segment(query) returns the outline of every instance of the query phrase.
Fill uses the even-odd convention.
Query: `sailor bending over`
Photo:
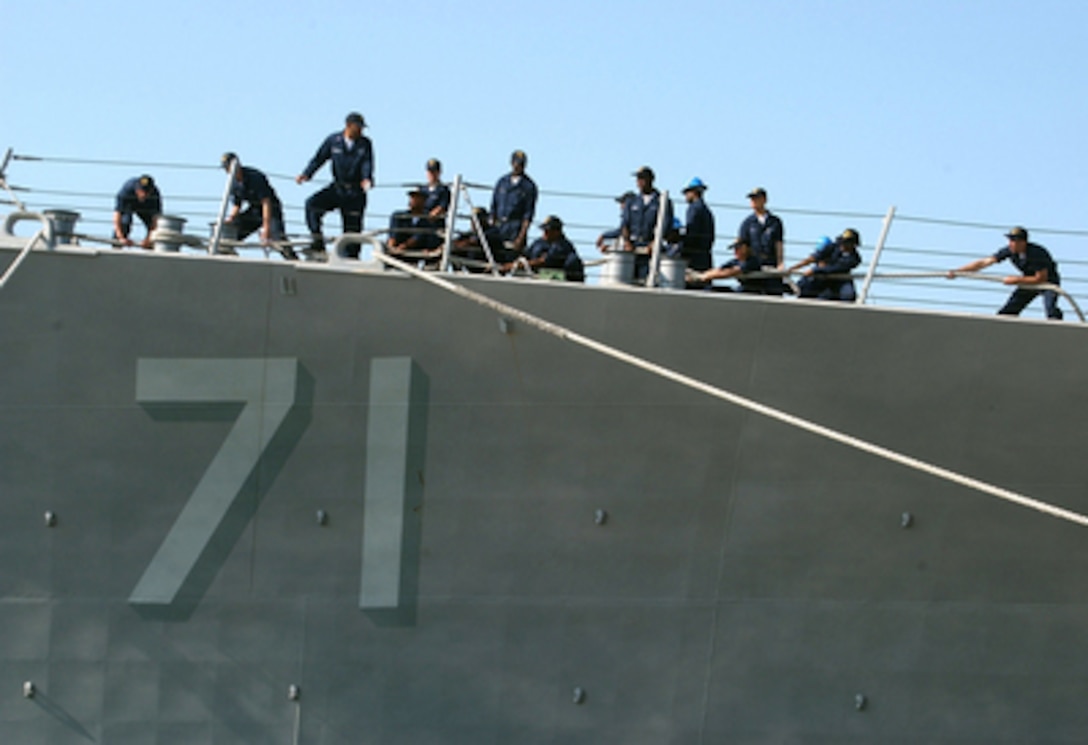
[[[974,272],[1010,258],[1022,276],[1011,275],[1004,278],[1003,283],[1017,287],[997,314],[1017,316],[1041,291],[1047,318],[1060,321],[1063,317],[1061,309],[1057,307],[1058,293],[1051,289],[1032,289],[1036,285],[1047,284],[1060,285],[1057,263],[1043,246],[1028,241],[1028,231],[1018,225],[1005,234],[1008,241],[1007,247],[1000,249],[991,256],[976,260],[948,273],[948,278],[955,278],[957,273]]]
[[[238,240],[242,241],[259,229],[262,244],[275,246],[287,260],[296,260],[297,256],[291,247],[285,243],[276,246],[276,242],[286,241],[282,204],[264,173],[255,168],[243,166],[235,153],[227,152],[221,157],[221,165],[228,173],[233,162],[237,164],[231,188],[232,208],[226,222],[235,226]],[[247,207],[242,210],[243,202]]]
[[[136,245],[130,238],[133,216],[139,217],[147,229],[147,235],[139,245],[144,248],[151,248],[150,235],[162,210],[161,195],[152,177],[146,174],[129,180],[124,183],[115,198],[115,209],[113,215],[113,238],[124,246]]]

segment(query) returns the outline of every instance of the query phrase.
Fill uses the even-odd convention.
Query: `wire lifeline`
[[[873,275],[873,279],[897,280],[911,286],[932,287],[945,284],[947,277],[947,270],[943,269],[924,272],[913,271],[908,265],[890,264],[886,261],[884,265],[890,268],[908,270],[901,272],[878,272]],[[88,213],[109,213],[107,209],[75,204],[64,205],[83,214],[82,221],[93,224],[112,225],[112,220],[105,218],[86,217]],[[913,298],[889,294],[882,292],[870,293],[870,299],[878,298],[924,306],[929,303],[915,303]],[[1088,322],[1072,294],[1068,290],[1059,289],[1060,294],[1066,297],[1073,310],[1082,322]],[[969,308],[979,310],[987,308],[988,304],[944,300],[945,305]],[[194,219],[206,219],[216,217],[212,212],[188,212],[190,222]],[[986,293],[990,291],[982,287],[968,285],[960,288],[963,292],[978,293]],[[585,260],[586,267],[595,267],[607,263],[607,257]],[[13,187],[18,190],[57,194],[79,194],[76,192],[33,190],[22,187]],[[212,201],[210,197],[172,197],[176,200],[203,201]],[[783,272],[773,271],[765,273],[761,272],[750,276],[757,277],[783,276]],[[79,234],[74,237],[109,243],[109,239],[100,239],[84,234]],[[1000,281],[1001,277],[990,275],[976,275],[980,280]],[[243,248],[254,247],[250,244],[239,242],[231,244]],[[1067,285],[1088,281],[1067,278]],[[291,246],[308,245],[306,241],[301,239],[291,244]],[[1063,262],[1067,264],[1088,265],[1088,262],[1074,261]],[[948,255],[974,256],[975,254],[948,252]],[[383,213],[374,213],[374,217],[383,218],[389,217]],[[302,209],[293,205],[286,205],[286,210]],[[938,284],[924,281],[931,278],[939,280]],[[475,265],[470,261],[461,261],[461,265]],[[102,194],[95,196],[107,196]]]
[[[915,470],[1081,526],[1088,527],[1088,516],[1020,494],[860,439],[779,410],[717,387],[589,338],[557,324],[425,272],[384,254],[375,252],[378,259],[407,273],[461,297],[504,314],[546,333],[587,348],[632,366],[794,427]]]
[[[967,221],[960,221],[948,219],[905,215],[897,215],[897,219],[907,222],[922,224],[966,228],[994,230],[1007,230],[1007,226],[990,223]],[[1032,232],[1050,235],[1059,235],[1079,237],[1088,236],[1088,230],[1051,228],[1037,228],[1033,227]]]
[[[221,170],[219,165],[167,162],[148,162],[101,159],[88,159],[14,154],[12,160],[22,161],[76,165],[89,165],[131,167],[144,169],[149,168],[165,168],[187,170]]]
[[[133,161],[84,159],[16,154],[11,154],[11,159],[16,160],[61,163],[117,165],[206,170],[219,170],[218,166],[202,164],[182,163],[141,163]],[[912,216],[900,213],[895,217],[907,222],[924,223],[959,227],[996,229],[1001,226],[989,223]],[[882,216],[876,213],[790,208],[778,208],[780,214],[813,215],[865,219],[876,219]],[[605,200],[609,201],[614,198],[608,195],[583,192],[542,190],[541,195]],[[35,190],[22,187],[11,187],[17,190],[34,191],[40,194],[79,196],[107,199],[111,195],[104,193],[70,192],[59,190]],[[894,250],[909,253],[920,253],[944,256],[973,256],[975,252],[911,250],[900,247]],[[1088,236],[1088,231],[1033,227],[1034,232],[1072,236]],[[568,223],[568,227],[578,231],[602,230],[612,226],[601,224]],[[215,201],[205,197],[189,196],[175,196],[172,200],[186,202],[198,202]],[[743,211],[747,208],[739,204],[710,202],[712,207]],[[292,213],[302,211],[297,204],[284,204],[285,210]],[[291,177],[283,174],[267,173],[270,178],[291,181]],[[464,185],[489,191],[492,187],[463,181]],[[786,241],[788,249],[811,241]],[[375,189],[396,188],[397,184],[377,185]],[[1080,317],[1084,318],[1070,295],[1070,302]],[[720,239],[731,239],[732,235],[721,233],[715,236]],[[883,274],[874,274],[873,278],[888,279],[894,278]],[[371,216],[382,220],[385,216],[375,213]],[[1070,264],[1084,264],[1075,260],[1065,260]],[[81,208],[93,211],[97,208]],[[946,301],[953,306],[957,303]],[[194,216],[204,217],[203,213]]]
[[[31,187],[12,187],[19,191],[39,195],[91,198],[107,200],[111,202],[115,199],[116,194],[111,192],[90,192],[35,188]],[[217,198],[195,195],[170,195],[170,201],[187,202],[218,202]]]
[[[170,162],[149,162],[103,159],[89,159],[12,153],[11,160],[19,161],[62,164],[116,166],[145,168],[169,168],[195,170],[220,170],[220,165]],[[956,220],[903,214],[897,214],[895,219],[907,222],[965,228],[1004,230],[1006,226],[985,222]],[[793,208],[779,207],[775,211],[782,214],[808,215],[864,219],[882,219],[884,214],[856,211],[822,210],[806,208]],[[569,198],[582,198],[608,201],[616,199],[614,195],[547,189],[539,191],[541,195]],[[1033,231],[1043,234],[1082,237],[1088,236],[1088,230],[1034,227]],[[729,210],[744,211],[750,209],[748,205],[738,203],[708,202],[708,206]],[[293,176],[276,173],[266,173],[271,179],[294,180]],[[465,182],[465,185],[490,191],[493,187],[489,185]],[[400,188],[400,184],[381,184],[374,188]]]

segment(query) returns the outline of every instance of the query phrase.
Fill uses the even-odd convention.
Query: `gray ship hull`
[[[0,294],[0,739],[22,745],[53,743],[413,743],[1081,743],[1088,728],[1088,529],[816,436],[585,349],[396,272],[353,273],[285,264],[157,255],[55,251],[32,253]],[[1088,466],[1080,439],[1088,345],[1083,327],[751,298],[463,278],[458,283],[670,369],[881,446],[1079,512],[1088,511]]]

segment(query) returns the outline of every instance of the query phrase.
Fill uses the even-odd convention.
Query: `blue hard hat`
[[[698,177],[693,177],[682,190],[684,192],[695,190],[704,190],[708,188],[702,180]]]

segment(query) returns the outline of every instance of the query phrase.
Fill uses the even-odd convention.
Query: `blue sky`
[[[1088,273],[1074,264],[1088,254],[1087,177],[1081,162],[1088,107],[1082,80],[1088,65],[1088,4],[1078,2],[813,0],[736,2],[452,3],[359,2],[146,4],[0,1],[6,32],[0,67],[6,102],[0,118],[0,147],[20,154],[157,163],[215,163],[228,148],[273,176],[294,176],[350,109],[365,113],[377,155],[377,180],[366,227],[384,227],[384,215],[404,205],[402,183],[420,180],[427,157],[441,157],[447,174],[490,185],[508,168],[509,153],[519,147],[529,154],[528,171],[544,192],[537,214],[556,213],[575,226],[571,232],[583,254],[593,254],[592,235],[616,221],[613,202],[562,198],[564,192],[614,195],[634,186],[631,171],[646,163],[656,169],[659,187],[674,193],[695,174],[706,180],[721,234],[734,232],[749,189],[762,184],[786,222],[789,260],[802,259],[818,236],[857,226],[870,251],[881,222],[873,217],[808,216],[804,209],[881,215],[893,204],[902,215],[1006,226],[1023,224],[1062,261],[1066,277]],[[888,244],[935,252],[937,265],[956,264],[1003,246],[1002,230],[936,226],[896,219]],[[9,182],[44,190],[110,195],[134,169],[17,162],[8,167]],[[218,199],[223,181],[221,172],[150,169],[162,185],[169,212],[203,214],[212,204],[171,200],[172,195]],[[108,199],[27,192],[29,205],[108,209]],[[301,203],[315,186],[273,179],[296,232]],[[1047,234],[1047,227],[1083,234]]]

